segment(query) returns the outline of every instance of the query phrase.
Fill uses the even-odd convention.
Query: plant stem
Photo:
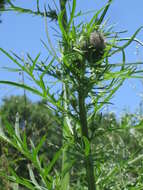
[[[62,22],[62,24],[65,30],[66,30],[67,26],[67,15],[66,6],[67,0],[60,0],[60,7],[61,11],[64,11]]]
[[[67,0],[59,0],[61,12],[65,11],[64,12],[62,20],[62,24],[65,30],[66,30],[67,24],[67,17],[66,4]],[[70,179],[70,175],[67,171],[62,180],[61,186],[62,190],[68,190],[69,188]],[[64,172],[68,166],[67,159],[67,150],[65,149],[63,150],[62,161],[62,172]],[[63,144],[66,143],[65,140],[67,138],[67,134],[66,127],[67,127],[66,118],[64,118],[63,121]],[[67,99],[67,90],[66,90],[67,88],[65,84],[63,84],[62,89],[64,93],[64,99]],[[67,108],[67,103],[65,102],[63,102],[64,109],[66,110]],[[64,38],[63,36],[63,40],[64,42]],[[66,47],[63,48],[66,49]]]
[[[85,100],[84,93],[81,87],[78,94],[79,104],[79,113],[81,128],[82,136],[85,136],[88,140],[89,138],[88,131],[87,118],[87,114],[85,104]],[[94,168],[92,160],[91,151],[88,156],[85,156],[85,166],[87,179],[88,185],[88,190],[96,190],[95,184],[94,173]]]
[[[69,172],[65,172],[67,173],[63,176],[61,186],[62,190],[69,190],[70,176]],[[64,117],[63,120],[63,144],[65,144],[68,140],[67,135],[68,137],[67,130],[68,130],[67,127],[68,126],[67,122],[67,118]],[[67,155],[67,148],[65,148],[64,150],[63,148],[62,161],[62,172],[63,172],[68,168]],[[67,97],[67,93],[66,86],[64,83],[62,88],[64,93],[64,98],[66,101]],[[65,100],[63,103],[63,105],[65,110],[67,110],[67,104]]]

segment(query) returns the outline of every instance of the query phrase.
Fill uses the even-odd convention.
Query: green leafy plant
[[[15,117],[17,113],[19,113],[20,119],[19,118],[20,131],[21,135],[24,131],[25,132],[27,137],[27,143],[29,147],[30,145],[30,140],[32,140],[34,144],[38,144],[43,136],[48,134],[48,138],[40,150],[40,155],[42,155],[44,163],[49,162],[53,157],[53,156],[58,149],[60,149],[62,141],[62,135],[60,126],[61,120],[60,122],[60,117],[56,118],[55,117],[54,113],[52,113],[46,106],[45,107],[43,102],[33,103],[26,97],[22,96],[12,96],[9,98],[4,98],[3,100],[3,104],[1,105],[0,112],[2,116],[6,121],[13,125],[15,124]],[[10,167],[14,167],[17,174],[22,176],[23,177],[28,177],[28,172],[26,168],[26,166],[29,161],[24,158],[22,160],[20,153],[7,144],[1,141],[0,146],[0,154],[1,158],[6,157]],[[55,168],[59,168],[60,166],[61,160],[59,160],[56,164]],[[6,167],[0,167],[4,169]],[[8,169],[6,169],[6,172],[8,172]],[[2,123],[4,122],[2,119]]]
[[[122,86],[124,81],[129,78],[142,78],[142,71],[138,70],[137,63],[130,64],[126,62],[126,57],[125,50],[134,40],[141,44],[143,43],[136,39],[137,34],[141,31],[141,27],[129,38],[120,38],[120,32],[115,32],[113,26],[106,28],[106,23],[105,16],[113,0],[109,0],[106,5],[96,12],[88,23],[81,23],[75,24],[76,18],[82,16],[81,12],[76,13],[76,0],[68,1],[69,0],[60,1],[60,11],[58,12],[50,8],[48,12],[46,8],[42,13],[39,8],[39,1],[37,0],[37,11],[35,11],[18,7],[9,1],[9,11],[16,11],[22,13],[28,13],[45,17],[46,32],[49,46],[43,40],[42,42],[52,58],[47,62],[39,61],[40,53],[34,59],[27,53],[28,64],[20,57],[14,53],[12,55],[0,47],[0,51],[4,54],[18,66],[18,70],[25,72],[37,86],[37,88],[28,85],[10,81],[0,81],[1,84],[5,84],[12,85],[26,89],[42,97],[47,102],[47,106],[59,114],[63,120],[62,128],[63,134],[63,146],[56,154],[47,167],[43,168],[39,157],[38,152],[46,137],[41,139],[40,143],[36,148],[31,140],[31,150],[28,149],[26,142],[26,135],[24,135],[23,140],[18,131],[18,115],[14,131],[7,123],[6,126],[8,133],[8,137],[1,131],[1,138],[6,141],[19,150],[22,154],[28,158],[31,162],[28,166],[30,181],[26,179],[21,179],[12,169],[12,176],[5,176],[11,180],[23,185],[30,189],[61,189],[63,190],[72,189],[70,175],[71,177],[72,166],[80,164],[83,172],[81,181],[82,189],[94,190],[99,188],[99,183],[103,183],[107,178],[100,180],[97,174],[98,163],[96,160],[97,155],[92,153],[94,150],[92,144],[94,138],[98,138],[98,130],[101,128],[98,125],[93,136],[90,132],[89,126],[103,106],[110,103],[112,97],[118,89]],[[59,41],[59,50],[60,56],[55,50],[52,45],[47,28],[47,17],[57,21],[62,37]],[[59,156],[62,156],[62,163],[61,172],[50,173],[52,167]],[[121,53],[122,59],[121,63],[110,64],[110,58],[117,53]],[[52,92],[51,87],[46,80],[47,77],[52,77],[54,85],[57,84],[58,92]],[[37,169],[40,175],[38,181],[35,179],[33,167]],[[108,179],[117,169],[116,165],[108,175]],[[67,3],[69,6],[69,10],[67,10]],[[122,46],[121,41],[125,43]]]

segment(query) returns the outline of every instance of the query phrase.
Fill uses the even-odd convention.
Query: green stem
[[[68,128],[67,118],[65,116],[63,119],[63,144],[67,143],[68,139],[67,136],[68,138],[68,132],[66,131],[71,131]],[[69,172],[65,172],[67,173],[63,176],[61,185],[61,189],[64,190],[69,190],[70,176]],[[68,167],[68,165],[67,158],[68,160],[67,153],[67,148],[65,148],[63,149],[62,160],[62,170],[63,174],[64,172]],[[65,110],[67,110],[68,109],[66,99],[67,101],[67,91],[66,86],[64,83],[63,85],[62,89],[63,87],[64,96],[64,100],[63,105]]]
[[[67,0],[60,0],[60,7],[61,11],[64,11],[62,22],[62,24],[65,30],[67,27],[67,17],[66,6]]]
[[[87,114],[85,104],[85,100],[84,93],[82,89],[82,87],[79,91],[78,95],[79,101],[79,112],[80,122],[81,126],[82,136],[84,136],[88,139],[89,139],[88,130],[87,118]],[[88,156],[85,156],[85,163],[84,161],[85,166],[87,179],[88,185],[88,190],[96,190],[95,184],[94,173],[94,168],[92,160],[91,151]]]
[[[62,24],[65,30],[66,30],[67,26],[67,19],[66,4],[67,0],[59,0],[60,4],[61,13],[63,10],[64,12],[62,20]],[[66,173],[62,179],[62,181],[61,186],[62,190],[68,190],[69,188],[70,179],[70,175],[69,172],[66,172]],[[62,172],[64,172],[68,166],[67,159],[67,150],[65,149],[63,150],[62,161]],[[66,121],[66,118],[64,118],[63,121],[63,144],[67,143],[66,142],[65,140],[67,137],[67,127],[68,125]],[[64,93],[64,99],[65,99],[64,101],[67,99],[67,88],[65,84],[64,83],[62,88]],[[68,103],[64,102],[63,103],[64,108],[66,111],[67,107],[67,104]],[[63,41],[65,40],[63,36]],[[66,47],[63,48],[66,49]]]

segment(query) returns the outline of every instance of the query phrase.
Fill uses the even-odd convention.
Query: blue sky
[[[13,13],[6,12],[2,14],[1,18],[3,22],[0,25],[0,47],[1,47],[9,51],[11,50],[19,55],[24,55],[29,52],[34,58],[41,51],[41,58],[47,56],[47,50],[45,50],[40,40],[41,39],[46,41],[46,37],[44,23],[44,19],[40,17],[34,17],[30,15]],[[126,37],[130,37],[134,33],[136,29],[143,25],[143,12],[142,14],[143,0],[130,1],[132,0],[114,0],[112,6],[111,6],[107,16],[110,18],[110,23],[115,24],[115,29],[119,31],[127,29]],[[125,83],[112,99],[112,103],[115,105],[109,108],[119,114],[120,114],[125,107],[131,111],[135,111],[139,104],[142,99],[139,94],[143,95],[143,83],[139,80],[130,80],[125,82]],[[105,0],[77,0],[77,10],[87,11],[90,10],[97,10],[103,6],[107,1]],[[143,47],[137,47],[135,42],[126,50],[127,56],[127,62],[138,61],[143,61]],[[0,85],[0,100],[4,95],[8,96],[11,94],[22,94],[23,90],[11,87]],[[8,80],[19,81],[22,79],[18,74],[5,71],[0,68],[0,80]],[[15,0],[15,5],[20,5],[27,8],[32,8],[36,5],[35,0],[27,0],[29,1],[21,0]],[[0,53],[0,67],[5,66],[14,67],[13,63],[8,59]],[[143,42],[143,31],[141,31],[138,37]],[[89,15],[85,15],[83,20],[88,21],[91,16]],[[114,57],[112,61],[120,62],[119,57]],[[39,99],[34,95],[30,94],[31,98],[35,100]],[[50,29],[50,35],[53,36],[53,31]],[[53,37],[54,46],[56,46],[56,42]],[[47,0],[48,3],[51,4],[52,0]],[[41,2],[47,2],[42,0]]]

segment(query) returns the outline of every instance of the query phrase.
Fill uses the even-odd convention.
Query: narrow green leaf
[[[58,151],[57,151],[53,157],[53,158],[50,163],[49,163],[47,168],[45,168],[45,173],[44,171],[45,175],[46,176],[47,176],[53,167],[56,162],[60,157],[62,154],[63,148],[65,147],[60,148]]]
[[[83,139],[85,147],[84,150],[85,156],[88,156],[90,152],[90,143],[88,139],[84,136],[83,135]]]
[[[143,42],[138,39],[134,38],[133,41],[137,42],[139,45],[143,46]],[[117,41],[127,41],[125,40],[129,41],[131,39],[129,38],[120,38],[122,39],[117,39]]]
[[[43,95],[45,98],[47,95],[47,91],[44,80],[43,79],[42,73],[39,77],[41,78],[39,80],[35,80],[36,84],[42,89]]]
[[[121,71],[123,71],[125,69],[126,57],[124,49],[122,51],[122,61],[123,63],[121,67]]]
[[[53,46],[49,35],[47,23],[46,13],[44,11],[45,21],[45,26],[46,34],[50,48],[51,48],[51,51],[45,43],[43,44],[47,46],[44,47],[47,47],[48,50],[53,57],[60,63],[61,62],[58,56],[57,55],[57,54],[54,47]]]
[[[88,34],[90,34],[93,30],[94,28],[95,30],[95,27],[97,24],[98,17],[101,12],[104,8],[105,6],[101,8],[101,9],[96,12],[96,14],[95,14],[87,25]]]
[[[42,189],[35,178],[33,171],[29,163],[28,165],[29,175],[32,182],[35,186],[35,189],[42,190]]]
[[[24,71],[25,71],[25,67],[23,66],[15,59],[6,51],[4,49],[0,48],[0,51],[4,53],[7,57],[15,63]]]
[[[129,161],[128,160],[128,165],[131,165],[139,161],[143,160],[143,154],[140,154],[140,155],[133,159]]]
[[[0,138],[9,143],[11,143],[9,138],[5,135],[2,124],[1,120],[1,116],[0,119]]]
[[[39,53],[34,60],[33,60],[29,54],[27,54],[28,58],[32,61],[33,64],[30,68],[30,72],[33,73],[33,71],[35,68],[35,66],[41,54]]]
[[[24,129],[23,136],[23,147],[26,152],[28,150],[27,141],[26,131]]]
[[[104,10],[99,19],[97,23],[97,25],[100,25],[104,19],[105,16],[112,2],[112,0],[108,0],[108,3],[106,5]]]
[[[67,160],[65,161],[69,163],[66,164],[66,168],[65,166],[63,171],[62,172],[62,176],[61,174],[62,178],[65,178],[65,181],[64,179],[65,184],[63,184],[62,188],[63,186],[63,188],[68,186],[66,184],[65,186],[66,183],[69,184],[69,178],[67,177],[66,179],[65,177],[66,175],[70,170],[72,168],[75,161],[76,160],[72,160],[70,161]]]
[[[72,133],[73,135],[73,131],[71,123],[71,118],[69,118],[68,114],[66,117],[65,115],[64,124],[64,130],[63,135],[66,136],[66,135],[71,136]],[[68,98],[68,90],[67,92],[68,86],[65,84],[63,84],[63,93],[64,99],[63,103],[65,111],[68,111],[68,102],[67,104],[68,100],[67,102]]]
[[[128,42],[123,45],[124,46],[118,47],[118,49],[110,53],[112,54],[108,55],[111,56],[116,53],[122,51],[122,49],[124,49],[128,47],[134,40],[136,36],[140,31],[143,27],[142,25],[141,27],[137,29],[135,33],[130,37],[132,38],[129,38]]]
[[[67,39],[67,35],[63,25],[62,23],[64,23],[62,21],[64,13],[64,9],[58,16],[58,23],[61,30],[62,34],[65,39]]]
[[[47,135],[44,135],[40,140],[40,141],[36,147],[35,148],[34,153],[37,155],[41,148],[45,142],[47,137]]]
[[[129,62],[124,64],[127,66],[132,66],[143,65],[143,62],[131,62],[129,63]],[[112,64],[113,63],[109,64],[112,66],[110,67],[122,67],[123,65],[123,63],[114,63]]]
[[[20,139],[18,140],[22,141],[20,136],[20,132],[19,119],[19,114],[17,112],[16,116],[15,127],[15,135]]]
[[[121,69],[120,71],[112,72],[108,72],[104,75],[104,79],[106,80],[110,80],[116,78],[114,79],[121,78],[131,78],[131,74],[135,73],[133,72],[134,70],[133,69],[129,69],[129,67],[127,70],[127,68],[123,70]]]
[[[26,187],[31,190],[35,190],[35,188],[32,184],[31,181],[24,178],[20,178],[14,171],[14,170],[10,168],[10,172],[12,173],[12,176],[9,176],[5,175],[5,177],[6,177],[10,180],[18,184],[20,184],[24,186],[25,187]]]
[[[110,93],[104,100],[103,103],[101,103],[97,109],[94,111],[97,112],[97,110],[101,109],[101,108],[104,104],[104,102],[109,102],[109,101],[112,97],[114,93],[115,95],[115,92],[121,87],[119,86],[123,86],[122,85],[125,80],[125,79],[126,78],[122,79],[119,83]]]
[[[112,176],[116,174],[119,170],[118,167],[114,167],[114,168],[109,171],[109,172],[104,178],[100,177],[98,178],[96,184],[101,184],[102,183],[103,184],[104,183],[111,178],[112,180]]]
[[[11,51],[9,52],[13,52],[12,53],[19,61],[23,62],[23,58],[22,58],[15,53],[16,52]]]
[[[76,0],[73,0],[72,9],[71,13],[70,14],[70,19],[68,25],[68,30],[69,30],[72,22],[75,14],[76,4]]]
[[[0,68],[11,72],[21,72],[23,70],[16,68],[4,67],[2,67]]]
[[[15,82],[7,81],[2,81],[1,79],[0,84],[5,84],[14,86],[26,89],[27,90],[33,92],[33,93],[43,97],[43,94],[39,91],[33,88],[31,88],[31,87],[24,84],[20,84]]]

